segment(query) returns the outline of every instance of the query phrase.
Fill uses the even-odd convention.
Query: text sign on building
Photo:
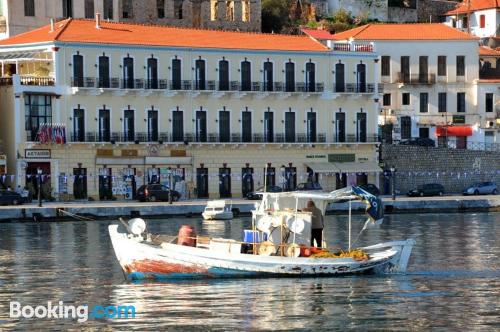
[[[328,154],[328,162],[355,162],[355,154]]]
[[[306,158],[309,159],[326,159],[327,157],[326,155],[322,155],[315,154],[311,155],[306,155]]]
[[[25,152],[25,158],[38,159],[50,159],[51,157],[51,150],[47,149],[26,149]]]

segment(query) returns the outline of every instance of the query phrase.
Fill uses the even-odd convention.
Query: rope
[[[62,209],[58,209],[58,211],[77,220],[84,221],[95,221],[95,219],[90,218],[71,213]]]

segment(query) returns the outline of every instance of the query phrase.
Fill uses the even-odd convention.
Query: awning
[[[19,60],[17,61],[26,60],[31,60],[48,61],[52,61],[52,59],[45,58],[39,57],[39,55],[44,52],[11,52],[7,53],[0,53],[0,60],[6,61],[11,60]]]
[[[436,136],[440,137],[441,136],[472,136],[472,127],[470,126],[440,126],[436,128]]]
[[[310,168],[316,173],[359,173],[378,172],[382,171],[377,162],[342,162],[330,163],[324,162],[322,163],[307,163],[306,165]]]

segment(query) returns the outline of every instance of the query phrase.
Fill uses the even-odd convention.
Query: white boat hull
[[[109,231],[115,253],[122,268],[127,278],[132,280],[151,279],[190,278],[241,277],[278,277],[309,276],[335,276],[375,271],[383,271],[392,270],[398,272],[405,272],[414,240],[388,242],[365,248],[370,255],[370,259],[363,261],[357,261],[351,258],[318,258],[269,256],[224,252],[203,248],[183,246],[170,243],[164,243],[160,246],[143,241],[141,237],[130,235],[125,231],[120,232],[117,225],[110,225]]]
[[[206,220],[232,220],[234,216],[232,211],[226,211],[224,212],[219,212],[215,213],[209,212],[203,212],[202,215],[205,221]]]

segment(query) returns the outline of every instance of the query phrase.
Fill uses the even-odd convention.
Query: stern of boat
[[[389,264],[384,267],[385,272],[400,273],[405,273],[406,271],[413,247],[416,243],[414,239],[409,239],[402,241],[394,241],[378,244],[371,246],[363,248],[363,250],[369,251],[388,250],[392,250],[396,252],[392,257]]]

